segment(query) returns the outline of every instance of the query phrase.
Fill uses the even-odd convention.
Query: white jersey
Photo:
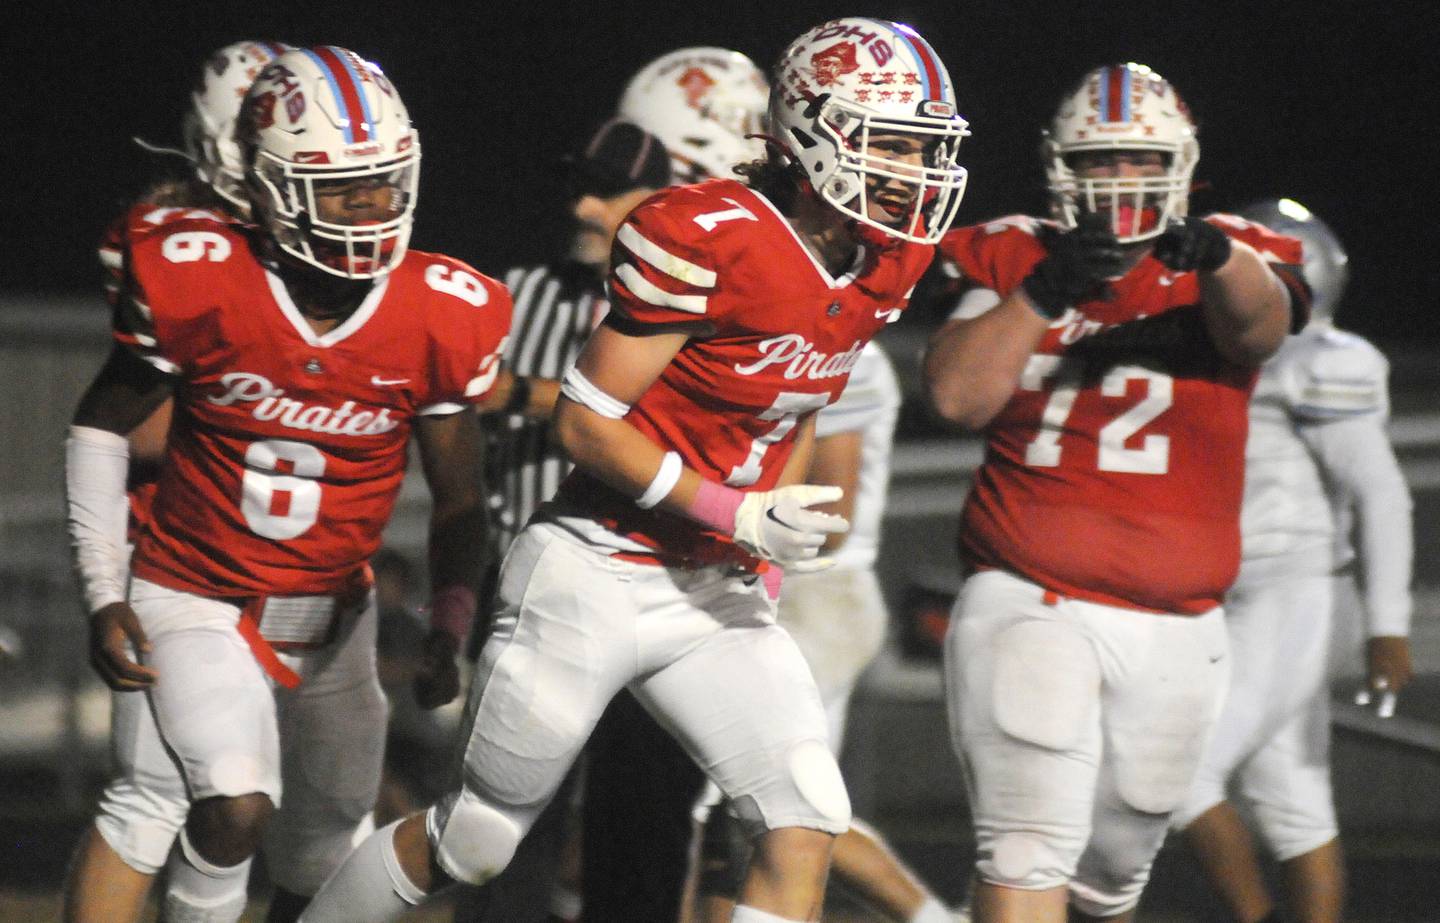
[[[899,385],[890,362],[879,346],[872,342],[864,347],[839,400],[819,411],[816,424],[816,439],[863,429],[862,454],[850,529],[844,542],[834,556],[837,568],[860,569],[873,567],[877,558],[882,515],[889,483],[891,449],[901,398]]]
[[[1408,626],[1411,558],[1410,499],[1384,430],[1389,413],[1388,360],[1364,338],[1316,322],[1286,342],[1265,365],[1251,401],[1242,525],[1242,565],[1237,585],[1264,579],[1278,567],[1289,573],[1337,571],[1357,557],[1351,538],[1359,511],[1362,565],[1366,573],[1366,594],[1372,633],[1403,634]]]

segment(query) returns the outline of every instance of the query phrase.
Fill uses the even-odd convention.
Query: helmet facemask
[[[952,113],[903,117],[880,115],[859,104],[831,96],[822,96],[810,105],[818,110],[812,124],[818,139],[805,137],[806,132],[790,129],[796,155],[821,199],[847,216],[898,239],[920,243],[935,243],[948,230],[965,190],[968,172],[957,163],[959,141],[969,134],[967,123]],[[919,163],[877,152],[889,138],[914,139],[923,153]],[[892,213],[891,220],[878,219],[871,214],[872,204]],[[923,112],[927,106],[940,113],[935,101],[923,101],[919,107]],[[906,191],[897,198],[896,185]]]
[[[1052,141],[1047,141],[1047,172],[1054,216],[1063,227],[1074,228],[1081,213],[1108,213],[1116,239],[1122,243],[1140,242],[1161,235],[1170,222],[1188,214],[1188,198],[1198,154],[1197,145],[1192,141],[1179,148],[1113,146],[1081,148],[1072,145],[1064,148]],[[1113,176],[1084,178],[1078,175],[1073,161],[1088,151],[1111,151],[1158,151],[1165,160],[1165,173],[1157,176]]]
[[[335,276],[352,279],[374,278],[390,272],[404,258],[412,228],[418,187],[419,149],[417,141],[405,153],[385,161],[352,167],[310,166],[288,162],[262,150],[256,152],[251,178],[263,198],[257,217],[283,251],[299,261]],[[326,187],[369,180],[388,192],[390,198],[382,219],[353,224],[327,217],[320,201]]]

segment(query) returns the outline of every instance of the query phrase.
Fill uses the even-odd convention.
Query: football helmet
[[[883,20],[854,17],[829,21],[806,32],[785,50],[774,70],[769,108],[771,133],[783,154],[801,169],[821,199],[854,220],[906,241],[936,243],[950,226],[966,187],[967,171],[956,162],[959,141],[969,134],[967,121],[958,114],[954,91],[946,68],[931,46],[909,26]],[[909,190],[908,200],[892,222],[877,220],[869,214],[874,189],[897,182]],[[887,144],[872,146],[872,139],[907,136],[922,143],[923,160],[918,164],[886,152]]]
[[[1330,322],[1343,296],[1349,277],[1348,256],[1340,240],[1328,226],[1300,203],[1287,198],[1256,202],[1242,209],[1239,214],[1274,231],[1300,239],[1303,246],[1303,275],[1312,293],[1311,320]]]
[[[1116,237],[1123,243],[1146,240],[1161,234],[1171,220],[1186,215],[1192,176],[1200,155],[1195,126],[1186,104],[1168,82],[1144,65],[1128,63],[1098,68],[1088,73],[1077,88],[1063,99],[1048,130],[1043,133],[1043,149],[1053,217],[1064,227],[1073,228],[1080,212],[1109,212]],[[1092,151],[1152,151],[1164,154],[1165,172],[1162,176],[1081,178],[1075,173],[1075,154]]]
[[[256,220],[288,256],[333,275],[354,279],[375,278],[391,271],[403,258],[411,232],[418,188],[420,144],[398,92],[376,65],[341,47],[324,46],[287,51],[265,68],[247,92],[238,133],[248,162],[247,182]]]
[[[242,102],[248,89],[264,67],[290,47],[284,44],[260,41],[242,41],[217,49],[206,61],[197,84],[191,94],[192,106],[182,122],[182,134],[186,153],[194,163],[197,175],[243,215],[248,215],[249,205],[244,192],[244,163],[234,133]]]
[[[621,98],[617,116],[634,123],[659,138],[670,152],[675,182],[697,182],[712,177],[731,177],[733,165],[765,156],[761,139],[749,137],[763,132],[769,87],[760,69],[743,53],[715,47],[692,47],[673,51],[653,60],[631,78]]]

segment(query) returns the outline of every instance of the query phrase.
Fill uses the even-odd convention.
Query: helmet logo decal
[[[706,96],[716,84],[715,80],[708,75],[702,68],[693,66],[685,70],[676,81],[684,93],[686,104],[697,110],[702,110],[702,102]]]
[[[251,127],[258,130],[271,127],[274,123],[274,109],[277,99],[273,92],[264,92],[251,99],[248,104],[249,110],[248,117]]]
[[[810,66],[815,84],[822,87],[837,84],[843,76],[858,70],[860,66],[857,59],[854,43],[843,41],[815,53],[810,59]]]

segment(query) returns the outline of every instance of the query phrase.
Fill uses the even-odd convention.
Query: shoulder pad
[[[946,271],[962,278],[972,285],[990,289],[1003,296],[1015,288],[1046,252],[1042,237],[1053,225],[1025,215],[1010,215],[990,221],[953,230],[944,237],[939,246]]]
[[[500,299],[509,300],[508,290],[498,281],[487,276],[460,260],[445,255],[416,251],[410,251],[395,272],[398,278],[413,279],[422,294],[433,293],[425,300],[428,304],[443,310],[449,307],[466,308],[481,308]]]
[[[1300,347],[1291,360],[1293,371],[1291,375],[1295,411],[1301,416],[1319,420],[1386,412],[1388,405],[1388,361],[1371,343],[1356,335],[1326,327],[1307,330],[1298,337]]]
[[[1214,213],[1205,217],[1205,221],[1218,227],[1233,239],[1241,241],[1254,248],[1268,262],[1299,266],[1302,261],[1302,242],[1297,238],[1280,234],[1259,223],[1234,214]]]

